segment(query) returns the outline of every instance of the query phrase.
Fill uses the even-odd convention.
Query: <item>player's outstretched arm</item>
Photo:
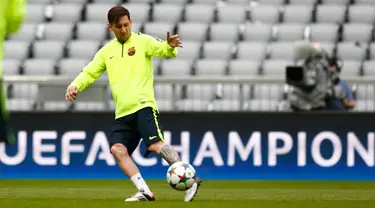
[[[162,58],[171,58],[176,57],[178,52],[176,48],[183,48],[182,43],[178,34],[170,36],[170,32],[167,32],[167,39],[164,41],[160,39],[145,35],[147,36],[147,45],[146,43],[147,50],[146,50],[148,55],[157,57]]]
[[[66,91],[65,99],[68,101],[72,101],[76,99],[78,95],[78,93],[82,91],[93,83],[103,74],[106,69],[105,62],[102,55],[101,54],[101,50],[96,53],[96,54],[94,58],[82,71],[73,81],[68,87]]]
[[[6,23],[7,21],[6,28],[6,36],[11,34],[17,32],[21,26],[24,20],[26,7],[27,1],[25,0],[8,0],[8,7],[5,11]]]

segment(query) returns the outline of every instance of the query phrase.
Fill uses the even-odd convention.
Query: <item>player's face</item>
[[[116,23],[108,24],[108,27],[114,34],[119,41],[124,41],[128,40],[131,34],[131,27],[132,23],[131,19],[128,18],[128,16],[122,16],[124,17],[120,17],[118,22]]]

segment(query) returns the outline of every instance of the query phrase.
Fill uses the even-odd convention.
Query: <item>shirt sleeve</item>
[[[343,81],[341,81],[341,86],[344,88],[345,94],[346,99],[350,100],[354,100],[353,96],[352,91],[350,88],[350,87],[347,82]]]
[[[87,66],[82,69],[82,71],[74,80],[69,86],[76,86],[80,92],[82,91],[93,83],[105,72],[106,68],[105,61],[102,55],[102,50],[98,51],[93,59]]]
[[[18,31],[22,24],[24,20],[25,15],[26,5],[27,4],[26,0],[9,0],[8,5],[6,16],[6,22],[7,20],[6,29],[6,35],[9,35],[14,33]]]
[[[161,58],[173,58],[177,56],[178,52],[177,48],[170,47],[169,44],[165,41],[156,37],[154,37],[147,35],[143,34],[144,38],[145,38],[146,52],[147,55]]]

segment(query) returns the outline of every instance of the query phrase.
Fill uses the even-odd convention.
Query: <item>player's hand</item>
[[[67,101],[71,101],[76,100],[78,93],[78,88],[76,86],[72,86],[68,88],[66,92],[65,98]]]
[[[171,48],[172,46],[173,48],[178,47],[182,48],[183,47],[182,44],[181,39],[180,41],[179,35],[175,34],[177,35],[174,35],[170,36],[170,32],[167,32],[167,42]]]

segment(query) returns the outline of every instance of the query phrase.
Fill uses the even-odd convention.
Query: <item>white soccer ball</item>
[[[173,164],[168,168],[167,175],[167,180],[171,187],[176,190],[180,191],[184,191],[187,190],[192,187],[196,179],[196,172],[193,166],[185,162],[180,161],[182,162],[177,162]]]

